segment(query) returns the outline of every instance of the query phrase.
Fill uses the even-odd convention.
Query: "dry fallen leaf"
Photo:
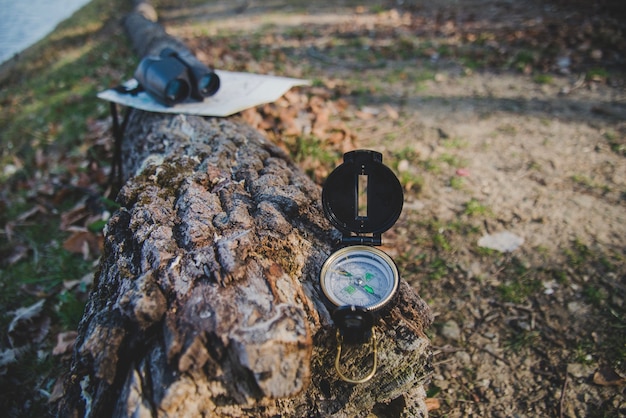
[[[60,399],[64,394],[64,377],[63,379],[62,377],[57,379],[53,387],[53,389],[48,400],[49,403],[53,403]]]
[[[85,218],[89,215],[89,211],[86,207],[85,202],[81,202],[75,206],[71,210],[64,212],[61,216],[61,221],[60,230],[67,230],[71,225],[75,225]]]
[[[14,317],[9,326],[8,332],[10,333],[19,327],[21,323],[30,321],[40,314],[46,300],[42,299],[37,302],[27,307],[21,307],[10,313],[14,315]]]
[[[27,307],[20,308],[12,312],[14,317],[9,326],[8,331],[8,336],[12,347],[17,347],[32,343],[38,343],[42,341],[48,333],[50,328],[51,320],[48,316],[42,315],[42,311],[45,300],[43,298],[34,304]]]
[[[14,249],[13,253],[8,257],[6,261],[8,265],[13,265],[24,259],[28,256],[30,249],[30,248],[23,245],[17,245]]]
[[[70,290],[78,286],[80,291],[85,291],[91,287],[93,283],[94,276],[93,272],[88,272],[90,273],[85,274],[82,278],[74,280],[63,280],[63,286],[65,290]]]
[[[620,386],[626,384],[626,379],[625,379],[614,371],[611,367],[602,367],[595,371],[593,378],[593,382],[598,385],[605,386]]]
[[[18,355],[19,354],[17,349],[7,349],[0,351],[0,369],[5,366],[9,364],[14,363],[17,361]],[[0,373],[1,376],[4,373]]]
[[[331,115],[331,110],[328,108],[322,108],[316,115],[316,116],[313,128],[313,133],[319,137],[323,137],[325,133],[328,129],[329,122]]]
[[[440,403],[439,399],[435,398],[427,398],[425,401],[426,407],[429,412],[440,408]]]
[[[65,332],[57,334],[57,341],[56,345],[53,349],[52,354],[55,355],[62,355],[72,351],[74,346],[77,335],[78,335],[76,331],[69,331]]]
[[[371,108],[364,108],[364,109],[356,111],[355,114],[356,117],[362,120],[369,120],[375,118],[378,113],[375,109]]]
[[[19,215],[16,219],[18,222],[22,222],[26,220],[40,212],[43,213],[47,213],[46,209],[41,205],[37,205]]]
[[[91,254],[99,254],[103,246],[103,240],[101,236],[97,236],[89,231],[80,230],[75,232],[67,238],[63,244],[63,248],[70,252],[78,254],[82,254],[85,259],[88,259]]]
[[[399,113],[395,108],[388,104],[385,104],[383,107],[385,111],[391,120],[395,120],[394,121],[399,119]]]
[[[262,115],[258,112],[256,108],[252,108],[244,110],[240,113],[245,122],[256,129],[258,129],[263,119]]]

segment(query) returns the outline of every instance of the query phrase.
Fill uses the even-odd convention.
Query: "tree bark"
[[[247,125],[228,119],[156,114],[132,110],[123,143],[123,170],[128,180],[117,197],[121,208],[110,220],[105,232],[105,248],[80,327],[71,370],[59,408],[59,417],[135,416],[139,417],[208,416],[241,417],[359,417],[373,413],[383,416],[426,416],[423,385],[431,369],[429,342],[422,331],[433,321],[428,307],[403,280],[395,305],[382,315],[376,327],[380,365],[375,377],[365,384],[351,385],[340,380],[334,370],[335,331],[319,287],[318,274],[338,235],[323,217],[320,188],[299,170],[282,151]],[[140,55],[152,52],[164,43],[148,40],[146,33],[154,33],[169,46],[185,47],[135,11],[126,21],[129,32],[143,33],[140,42],[130,36]]]

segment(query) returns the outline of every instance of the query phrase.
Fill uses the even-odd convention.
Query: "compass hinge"
[[[377,235],[369,236],[359,235],[345,236],[345,234],[342,238],[342,244],[351,245],[365,245],[380,246],[382,243],[381,234],[375,234]]]

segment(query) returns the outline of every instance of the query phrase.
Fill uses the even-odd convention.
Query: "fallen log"
[[[252,128],[235,120],[131,111],[122,146],[124,185],[117,198],[121,207],[110,220],[105,232],[105,249],[80,326],[72,365],[57,414],[63,417],[135,416],[140,417],[204,416],[245,417],[359,417],[373,413],[382,416],[426,416],[424,385],[431,368],[429,343],[423,331],[433,321],[428,307],[403,280],[394,306],[382,315],[376,327],[380,365],[372,380],[355,386],[340,380],[333,367],[337,345],[331,315],[319,287],[319,273],[338,235],[323,216],[320,188],[293,164],[285,153]],[[165,43],[168,47],[185,48],[181,42],[171,38],[136,8],[125,22],[140,55],[156,51]],[[137,42],[131,33],[142,33]]]

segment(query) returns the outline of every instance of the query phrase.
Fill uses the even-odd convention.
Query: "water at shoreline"
[[[77,10],[89,2],[89,0],[0,0],[0,65],[47,35],[61,22],[69,17]]]

